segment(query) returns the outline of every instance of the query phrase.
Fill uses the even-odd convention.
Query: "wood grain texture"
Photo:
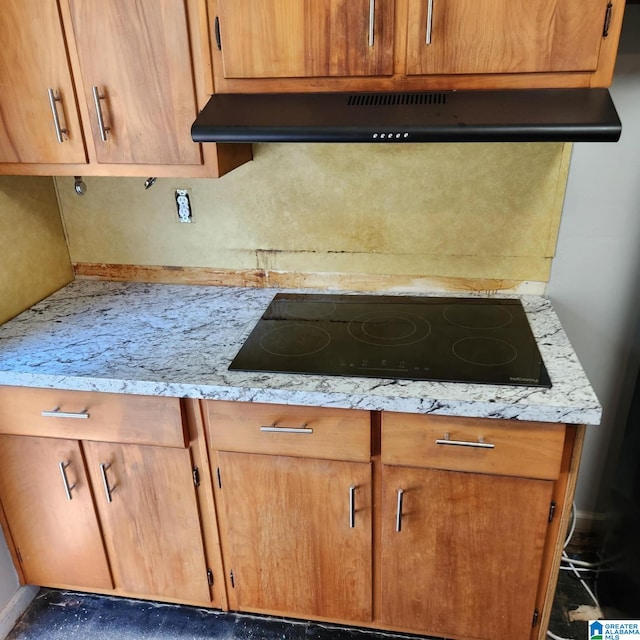
[[[530,633],[552,489],[552,483],[547,481],[403,467],[383,466],[382,581],[382,620],[389,625],[441,637],[510,640],[528,638]],[[396,531],[397,489],[404,489],[401,532]]]
[[[593,72],[597,67],[607,0],[545,0],[538,3],[525,0],[433,0],[432,44],[425,44],[426,4],[425,0],[410,0],[407,75],[551,72]]]
[[[234,575],[235,597],[240,610],[267,609],[276,612],[295,612],[296,616],[320,616],[355,622],[372,620],[371,563],[371,464],[223,452],[218,454],[231,554],[228,564]],[[349,486],[355,486],[355,527],[349,527]]]
[[[0,435],[0,495],[13,542],[18,550],[25,582],[36,585],[52,586],[64,583],[73,588],[97,588],[110,589],[113,585],[79,443],[71,440]],[[72,499],[67,499],[59,466],[60,461],[68,465],[65,470],[69,485],[75,485],[71,491]]]
[[[179,399],[175,398],[47,389],[43,389],[0,386],[0,433],[54,437],[156,445],[183,448],[187,445]],[[84,419],[42,416],[41,411],[51,411],[57,407],[61,412],[78,413],[87,412],[90,418]]]
[[[0,163],[86,163],[83,136],[58,8],[56,0],[5,0],[0,13],[0,28],[3,40],[0,61]],[[61,99],[57,106],[61,127],[69,133],[61,144],[57,140],[47,92],[51,88]]]
[[[393,45],[394,5],[393,0],[377,0],[375,7],[373,44],[369,44],[370,14],[370,0],[315,0],[309,3],[302,0],[217,0],[217,12],[220,22],[224,76],[228,78],[256,78],[390,75],[393,70],[392,49]]]
[[[207,401],[210,446],[217,450],[354,461],[367,463],[370,459],[370,412],[357,410],[217,401]],[[312,433],[261,432],[261,426],[281,428],[311,428]]]
[[[116,586],[131,593],[176,598],[208,605],[211,599],[208,586],[205,559],[192,474],[190,451],[160,447],[84,442],[91,481],[96,491],[96,501]],[[99,464],[108,464],[107,475],[112,490],[112,503],[106,500]]]
[[[502,420],[430,416],[385,412],[382,419],[382,461],[386,464],[402,464],[411,466],[516,476],[554,480],[559,477],[565,437],[565,425]],[[494,444],[495,448],[489,449],[452,445],[436,444],[436,440],[445,438],[448,433],[451,440],[477,443],[481,437],[484,442]]]
[[[127,281],[230,286],[265,287],[326,288],[339,290],[378,291],[400,291],[425,292],[437,290],[481,293],[486,292],[517,292],[525,283],[517,280],[441,277],[424,277],[409,275],[377,274],[273,272],[266,270],[238,270],[201,267],[161,266],[75,262],[73,266],[76,278],[117,281]]]

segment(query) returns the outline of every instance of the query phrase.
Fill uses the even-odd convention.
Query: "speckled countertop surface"
[[[538,296],[521,296],[523,304],[552,381],[552,389],[312,375],[230,372],[227,367],[274,295],[274,289],[239,288],[83,281],[79,279],[0,327],[0,384],[5,385],[276,403],[555,422],[600,424],[601,407],[548,299]]]

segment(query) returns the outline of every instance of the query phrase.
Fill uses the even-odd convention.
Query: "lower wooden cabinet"
[[[372,586],[371,465],[367,463],[225,452],[219,452],[218,457],[227,533],[228,549],[227,565],[233,574],[232,586],[238,609],[276,612],[285,615],[320,617],[359,622],[372,620]]]
[[[0,435],[0,496],[18,558],[26,581],[31,584],[73,587],[87,589],[109,589],[113,586],[99,524],[94,509],[92,493],[79,442],[73,440],[5,435]]]
[[[473,638],[488,640],[528,639],[532,628],[544,543],[548,525],[552,493],[552,481],[416,468],[385,466],[383,470],[382,537],[382,621],[392,627],[409,629],[435,636]]]
[[[203,431],[196,406],[173,398],[0,387],[0,489],[1,513],[8,541],[13,544],[17,568],[23,582],[44,586],[81,589],[209,606],[225,606],[224,587],[213,518],[212,490]],[[220,586],[212,586],[217,574]]]
[[[210,599],[207,570],[192,474],[193,466],[189,450],[181,449],[94,442],[84,443],[92,485],[96,491],[96,503],[116,585],[127,592],[194,602],[207,603]]]

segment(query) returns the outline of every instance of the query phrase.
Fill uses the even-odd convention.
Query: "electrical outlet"
[[[190,196],[190,191],[187,189],[175,189],[175,196],[177,216],[177,221],[180,223],[192,223],[194,222]]]

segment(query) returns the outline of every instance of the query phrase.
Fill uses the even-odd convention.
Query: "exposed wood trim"
[[[346,291],[396,292],[419,292],[518,293],[543,294],[546,283],[515,280],[447,277],[408,275],[348,273],[309,273],[273,271],[262,269],[239,270],[195,267],[149,265],[132,265],[78,262],[73,264],[75,277],[83,279],[219,286],[236,286],[270,288],[307,288]]]
[[[549,527],[542,568],[537,602],[541,615],[538,625],[532,630],[532,640],[546,640],[548,626],[557,583],[565,536],[570,522],[573,501],[586,429],[584,425],[567,425],[565,449],[560,478],[556,482],[553,494],[553,499],[560,508],[556,511],[554,520]]]

